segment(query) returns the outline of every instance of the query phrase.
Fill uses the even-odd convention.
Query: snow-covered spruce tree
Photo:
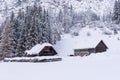
[[[38,43],[38,37],[37,39],[38,36],[37,31],[37,27],[35,25],[35,14],[32,18],[30,30],[29,35],[30,40],[29,38],[29,44],[30,42],[29,47],[30,49]]]
[[[48,41],[47,42],[52,44],[52,35],[50,22],[50,17],[48,11],[46,13],[46,20],[45,18],[46,22],[46,26],[47,32],[47,36],[46,36]]]
[[[73,6],[71,4],[70,11],[70,29],[73,25],[74,27],[75,22],[73,21],[75,20],[74,17],[75,16],[74,13]]]
[[[4,29],[2,33],[2,37],[0,45],[0,53],[2,56],[1,57],[3,58],[8,57],[12,57],[13,56],[12,49],[12,45],[11,45],[13,41],[12,36],[13,36],[12,31],[10,24],[10,21],[8,17],[6,20],[6,23]]]
[[[19,39],[21,31],[22,31],[22,28],[24,24],[24,18],[25,16],[24,11],[23,11],[20,9],[16,18],[15,23],[17,30],[18,30],[17,35],[18,39]]]
[[[4,29],[5,21],[1,24],[0,29],[0,44],[1,42],[1,37],[3,29]]]
[[[38,12],[36,16],[36,23],[38,35],[38,43],[42,43],[42,26],[41,28],[42,22],[42,18],[43,14],[41,13],[43,13],[42,8],[40,5],[38,8]]]
[[[13,43],[12,41],[11,43],[12,53],[16,54],[15,53],[15,48],[17,47],[16,44],[17,46],[15,36],[16,35],[15,28],[16,27],[14,21],[15,23],[15,17],[14,12],[12,12],[10,18],[10,24],[12,31],[13,36],[12,34]]]
[[[26,32],[27,30],[25,24],[22,28],[22,29],[19,40],[18,45],[17,49],[18,47],[17,52],[18,52],[17,55],[18,57],[22,57],[25,56],[26,44]]]
[[[27,44],[26,42],[27,49],[31,49],[32,47],[38,43],[38,30],[39,22],[39,18],[38,7],[35,5],[33,6],[29,9],[30,10],[26,12],[29,14],[26,14],[27,18],[26,16],[27,20],[28,34],[26,38],[27,38]],[[31,18],[30,20],[28,19]],[[28,22],[29,22],[29,23],[28,24]],[[29,26],[28,27],[28,25],[29,25]]]
[[[119,9],[118,5],[118,1],[116,0],[114,6],[114,7],[113,11],[114,9],[113,16],[112,20],[115,21],[113,20],[117,20],[118,16],[118,9]]]
[[[18,23],[18,21],[15,17],[14,13],[13,11],[10,17],[10,25],[12,29],[12,32],[13,36],[12,37],[13,41],[11,45],[12,49],[12,52],[14,55],[15,56],[17,52],[17,47],[19,36],[19,28],[20,30]]]
[[[69,33],[69,26],[70,28],[69,23],[69,18],[70,20],[69,15],[68,9],[66,4],[64,4],[63,11],[63,25],[64,31],[65,33]]]
[[[29,13],[29,8],[28,6],[25,13],[25,15],[24,12],[19,12],[19,14],[17,18],[19,21],[20,19],[19,24],[19,28],[22,28],[20,30],[20,34],[17,47],[17,52],[16,50],[17,54],[16,56],[21,57],[25,56],[25,49],[26,51],[29,47],[28,42],[29,44],[28,37],[28,36],[31,24],[30,26],[31,21],[30,23],[31,19],[30,12]],[[24,14],[20,14],[22,13],[23,13]]]
[[[25,32],[26,38],[26,44],[25,42],[26,46],[26,49],[29,50],[30,48],[29,44],[30,46],[31,42],[30,44],[30,38],[29,33],[30,35],[29,31],[30,33],[31,23],[32,17],[31,10],[32,12],[31,7],[27,6],[25,14],[25,18],[24,25],[26,29],[26,34]]]
[[[42,32],[42,38],[41,36],[42,40],[42,43],[44,43],[48,42],[48,37],[47,39],[48,35],[46,23],[46,12],[44,8],[44,14],[42,18],[42,22],[41,26]]]
[[[63,20],[63,13],[61,9],[60,10],[57,17],[57,22],[61,22],[62,24]]]
[[[112,20],[117,24],[119,24],[120,22],[120,1],[118,0],[119,1],[116,0],[115,3],[113,11],[115,12],[113,12],[113,16]]]

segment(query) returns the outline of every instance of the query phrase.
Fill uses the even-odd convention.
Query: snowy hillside
[[[116,54],[120,56],[120,52],[119,54],[120,50],[119,48],[120,46],[120,39],[119,41],[120,37],[120,33],[116,35],[104,35],[104,32],[109,32],[113,33],[113,32],[107,29],[102,29],[102,30],[98,28],[90,28],[86,27],[86,28],[81,29],[79,33],[79,36],[73,36],[69,34],[62,35],[62,40],[58,42],[57,43],[55,46],[55,47],[60,55],[65,56],[67,56],[74,53],[74,51],[73,53],[74,49],[80,49],[82,45],[82,49],[83,48],[85,47],[86,49],[85,45],[86,46],[88,47],[86,48],[91,48],[92,44],[96,44],[97,41],[97,43],[101,40],[103,40],[107,46],[108,48],[107,52],[104,54],[114,55],[112,54],[116,55]]]
[[[97,28],[98,29],[92,28],[93,29],[86,28],[84,28],[80,31],[79,36],[71,36],[70,34],[66,34],[62,35],[62,40],[58,42],[57,43],[55,46],[56,49],[59,53],[59,57],[62,56],[62,61],[58,62],[48,63],[36,63],[38,64],[32,63],[6,63],[4,62],[0,63],[0,68],[1,74],[0,72],[1,77],[0,79],[3,80],[37,80],[41,79],[46,80],[84,80],[120,80],[120,75],[119,77],[120,71],[120,48],[120,33],[119,33],[116,35],[103,35],[103,31]],[[86,44],[87,42],[94,41],[90,43],[92,43],[97,42],[95,41],[99,39],[100,39],[104,40],[109,49],[108,50],[108,51],[103,53],[93,54],[89,56],[85,57],[68,57],[65,55],[69,55],[74,48],[79,44],[82,42],[85,42],[81,44]],[[39,57],[42,58],[52,58],[50,57]],[[104,31],[109,31],[106,29],[104,29]],[[89,37],[88,35],[89,32]],[[55,55],[54,58],[56,57]]]
[[[60,9],[62,9],[64,4],[68,4],[67,5],[69,8],[71,4],[72,5],[76,12],[85,11],[89,9],[90,9],[96,13],[98,15],[102,16],[108,14],[110,14],[112,12],[114,4],[113,4],[115,0],[58,0],[60,1],[56,0],[20,0],[22,1],[18,0],[0,0],[0,20],[4,19],[6,15],[10,15],[8,14],[12,11],[18,12],[18,9],[23,9],[26,7],[24,6],[29,6],[33,4],[35,3],[33,2],[37,1],[38,4],[40,4],[45,8],[49,9],[51,12],[51,9],[53,14],[54,12],[54,14],[59,12]]]

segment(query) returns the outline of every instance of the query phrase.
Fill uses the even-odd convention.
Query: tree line
[[[50,18],[49,14],[47,10],[42,8],[41,6],[37,6],[36,4],[32,6],[27,6],[25,11],[21,9],[19,11],[17,15],[17,17],[13,11],[10,16],[9,18],[8,16],[2,26],[4,27],[2,32],[1,34],[0,51],[1,57],[21,57],[26,55],[25,52],[25,50],[29,50],[30,49],[37,44],[48,43],[55,44],[56,42],[56,41],[60,40],[60,33],[55,29],[51,27]]]

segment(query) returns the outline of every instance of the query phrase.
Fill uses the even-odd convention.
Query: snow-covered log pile
[[[54,57],[52,58],[53,57],[49,57],[47,58],[48,57],[44,58],[34,57],[35,58],[31,57],[33,58],[26,57],[28,58],[24,57],[20,57],[22,58],[6,58],[2,61],[5,62],[50,62],[61,61],[63,59],[58,57]]]

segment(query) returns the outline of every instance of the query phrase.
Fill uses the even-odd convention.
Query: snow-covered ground
[[[88,28],[84,28],[80,33],[80,36],[74,37],[74,38],[67,34],[65,35],[64,36],[61,41],[57,43],[56,47],[58,50],[59,51],[66,47],[65,45],[68,45],[67,41],[68,39],[68,42],[73,41],[75,41],[72,39],[78,39],[82,40],[83,39],[87,40],[93,38],[93,39],[97,38],[104,39],[104,40],[107,45],[109,49],[108,51],[104,53],[94,54],[91,55],[86,57],[73,57],[63,56],[63,54],[68,51],[64,51],[64,53],[61,53],[59,54],[59,58],[60,56],[63,58],[62,61],[58,62],[42,63],[3,63],[5,62],[0,63],[0,80],[120,80],[120,44],[120,40],[117,40],[118,37],[120,37],[120,35],[110,36],[100,34],[103,33],[98,29],[96,32],[94,29],[90,30]],[[87,37],[85,33],[89,31],[91,35],[92,36]],[[57,48],[58,45],[59,47],[61,43],[61,46],[62,47]],[[67,46],[70,49],[71,46]],[[62,42],[64,42],[64,44],[63,46]],[[72,48],[74,48],[73,45]],[[80,37],[82,38],[79,38]]]
[[[106,55],[102,54],[104,55],[92,55],[88,57],[80,58],[82,57],[65,57],[64,56],[63,61],[59,62],[47,63],[0,63],[0,80],[120,80],[120,56],[112,56]]]

